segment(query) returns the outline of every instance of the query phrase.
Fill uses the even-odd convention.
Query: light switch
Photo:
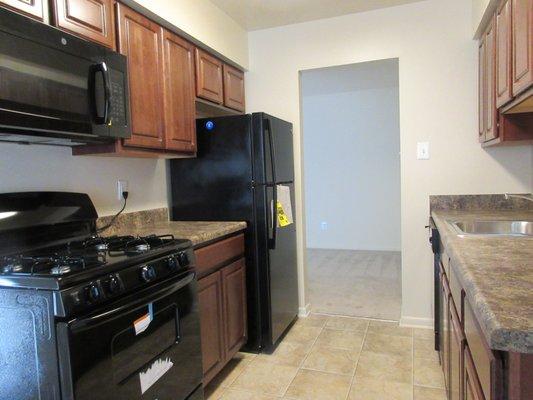
[[[418,142],[417,145],[417,159],[420,160],[428,160],[430,159],[429,152],[429,142]]]

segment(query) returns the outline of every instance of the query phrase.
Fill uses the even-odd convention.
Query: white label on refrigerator
[[[277,187],[278,199],[277,197],[278,202],[277,206],[278,210],[278,227],[283,227],[289,225],[293,223],[293,217],[291,200],[290,191],[290,186],[278,185]]]
[[[161,359],[156,361],[144,372],[139,373],[141,392],[143,394],[154,384],[167,372],[173,367],[173,364],[169,357],[165,359]]]

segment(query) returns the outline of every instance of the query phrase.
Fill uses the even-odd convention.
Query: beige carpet
[[[398,321],[400,317],[401,299],[401,252],[307,249],[308,296],[312,311],[316,313],[322,313],[391,320]]]

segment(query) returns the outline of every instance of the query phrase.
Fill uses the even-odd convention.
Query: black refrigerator
[[[250,115],[231,116],[197,120],[197,158],[172,160],[170,164],[171,184],[171,219],[185,221],[245,221],[249,224],[245,233],[248,313],[248,342],[244,350],[253,351],[272,351],[281,337],[298,315],[298,288],[296,246],[293,145],[292,124],[263,113],[255,113]],[[286,195],[288,186],[292,205],[293,223],[282,226],[278,223],[277,206],[281,189]]]

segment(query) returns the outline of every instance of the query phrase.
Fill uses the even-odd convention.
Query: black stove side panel
[[[51,292],[0,288],[0,399],[32,400],[36,399],[59,400],[60,396],[56,347],[55,327],[53,317],[53,301]]]

